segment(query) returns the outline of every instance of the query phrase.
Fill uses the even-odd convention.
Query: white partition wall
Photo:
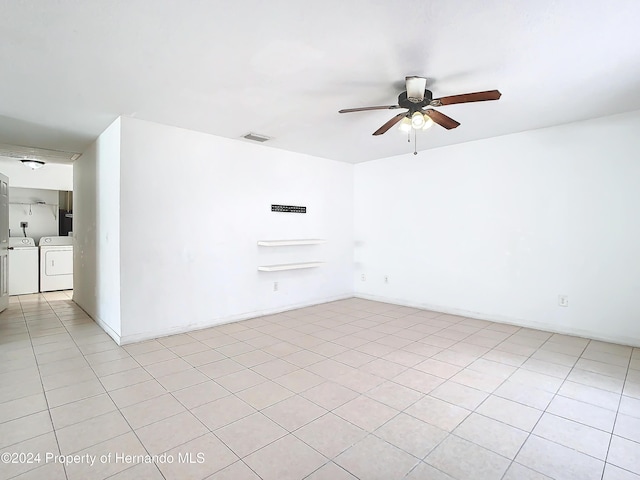
[[[128,118],[122,118],[121,182],[121,248],[122,336],[128,341],[181,331],[258,314],[352,295],[353,166],[345,164]],[[327,262],[322,268],[272,273],[258,271],[256,266],[286,253],[293,261],[305,261],[309,251],[266,252],[256,242],[264,238],[306,238],[329,238],[327,244],[311,246],[314,259]],[[270,204],[294,204],[308,207],[306,214],[270,212]]]
[[[293,153],[130,118],[122,118],[101,136],[84,160],[89,165],[80,168],[79,180],[85,187],[74,199],[79,206],[90,193],[94,179],[98,202],[85,202],[80,242],[85,248],[79,251],[78,280],[85,282],[77,296],[81,306],[96,304],[87,310],[91,313],[101,308],[111,319],[101,318],[106,325],[117,324],[114,337],[124,343],[190,330],[233,320],[351,296],[353,291],[353,165]],[[110,134],[112,128],[119,131],[113,171],[109,174],[90,171],[99,145],[115,145],[115,135]],[[282,246],[273,250],[258,245],[259,240],[276,238],[322,238],[327,242],[300,246]],[[322,261],[321,267],[288,271],[259,271],[257,266]],[[307,206],[306,213],[271,212],[271,204]],[[111,223],[117,210],[117,228]],[[114,228],[100,232],[105,223]],[[105,259],[113,260],[113,265],[102,265]],[[91,209],[95,209],[95,226],[92,222]],[[118,259],[112,248],[119,244]],[[91,249],[96,249],[97,258],[92,258]]]
[[[121,330],[120,301],[120,120],[118,119],[94,142],[74,164],[74,300],[86,311],[116,340],[120,342]]]

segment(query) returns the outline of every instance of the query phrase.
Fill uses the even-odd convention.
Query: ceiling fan
[[[427,78],[409,75],[406,79],[406,90],[399,95],[397,105],[377,106],[342,109],[338,113],[345,113],[374,110],[395,109],[407,109],[407,111],[400,113],[388,121],[372,134],[375,136],[383,134],[396,124],[401,121],[400,129],[406,132],[428,128],[435,123],[447,129],[457,128],[461,123],[429,107],[438,107],[447,105],[482,101],[497,100],[501,97],[501,93],[497,90],[486,91],[448,96],[434,99],[431,91],[426,88]]]

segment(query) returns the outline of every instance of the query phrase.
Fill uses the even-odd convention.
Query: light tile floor
[[[0,450],[4,453],[41,454],[41,462],[25,463],[26,457],[8,457],[19,463],[0,463],[0,478],[41,479],[128,479],[297,480],[492,479],[515,480],[540,479],[640,480],[640,349],[359,299],[349,299],[122,347],[118,346],[70,300],[69,291],[12,298],[10,308],[0,315]],[[94,464],[45,462],[45,453],[97,457]],[[158,455],[158,464],[140,463],[148,455]]]

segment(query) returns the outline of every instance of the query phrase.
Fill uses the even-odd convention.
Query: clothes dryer
[[[69,290],[73,288],[73,237],[63,236],[57,236],[55,237],[42,237],[39,242],[40,252],[40,292],[44,292],[60,290]]]

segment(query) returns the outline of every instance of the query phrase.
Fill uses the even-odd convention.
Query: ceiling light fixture
[[[45,165],[45,162],[39,160],[29,159],[23,159],[19,161],[21,161],[23,165],[33,170],[39,169]]]
[[[400,121],[398,129],[403,133],[408,133],[414,130],[426,130],[434,125],[434,121],[427,115],[417,111],[410,116],[404,118]]]
[[[422,126],[422,130],[426,130],[430,128],[434,125],[435,122],[427,115],[424,115],[424,118],[425,122],[423,128]]]
[[[399,131],[403,133],[408,133],[411,131],[412,127],[412,122],[410,118],[406,117],[401,120],[399,127]]]
[[[408,135],[407,141],[411,143],[411,131],[414,135],[414,155],[417,155],[417,130],[426,130],[433,126],[434,122],[432,118],[426,113],[419,111],[415,111],[409,115],[409,113],[400,121],[398,129],[399,131]]]
[[[420,129],[424,126],[425,122],[425,119],[423,114],[419,112],[414,112],[411,117],[411,124],[414,129]]]

